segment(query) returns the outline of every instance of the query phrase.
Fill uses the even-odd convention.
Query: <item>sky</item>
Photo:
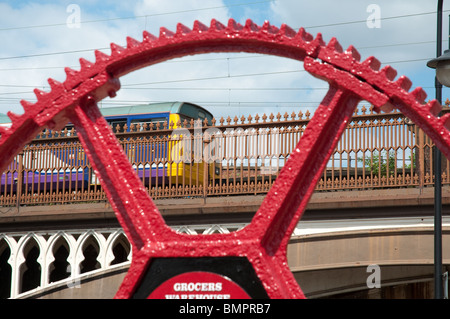
[[[225,24],[231,17],[242,24],[249,18],[259,25],[267,21],[279,28],[283,23],[296,30],[302,27],[314,36],[321,33],[326,43],[335,36],[345,49],[350,45],[357,48],[363,59],[373,55],[385,65],[390,65],[397,70],[398,76],[405,75],[411,79],[414,87],[423,87],[430,99],[434,99],[434,71],[426,66],[426,62],[436,56],[436,14],[437,0],[317,0],[313,1],[295,0],[166,0],[105,1],[93,0],[31,1],[5,0],[0,3],[0,113],[11,111],[19,114],[23,112],[20,100],[35,101],[33,88],[49,91],[47,78],[65,81],[64,67],[79,69],[79,57],[95,62],[94,53],[96,49],[109,53],[110,42],[125,46],[127,35],[141,41],[144,29],[158,37],[160,26],[174,31],[179,22],[191,27],[196,19],[207,25],[215,18]],[[272,113],[313,112],[326,93],[327,83],[314,78],[305,71],[301,62],[277,57],[252,54],[223,53],[191,56],[168,61],[136,71],[121,78],[121,88],[115,98],[107,98],[99,104],[103,108],[166,101],[186,101],[196,103],[206,108],[216,117],[259,115]],[[448,49],[450,3],[444,1],[442,50]],[[443,89],[443,102],[449,97],[449,89]]]

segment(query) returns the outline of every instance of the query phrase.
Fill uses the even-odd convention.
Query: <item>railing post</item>
[[[425,161],[424,142],[424,134],[423,130],[417,127],[418,133],[418,141],[419,161],[419,186],[421,190],[423,189],[424,185],[425,165]]]
[[[16,205],[17,211],[19,211],[21,199],[22,190],[23,180],[23,155],[24,157],[23,151],[18,154],[18,174],[17,179],[16,198]]]
[[[211,140],[209,134],[205,131],[203,138],[202,158],[203,168],[203,193],[204,203],[206,203],[207,192],[208,182],[208,173],[209,165],[208,160],[209,162],[209,155],[207,159],[207,157],[205,153]]]

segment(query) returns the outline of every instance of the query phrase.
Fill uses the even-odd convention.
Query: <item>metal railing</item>
[[[136,125],[113,128],[118,140],[151,196],[155,198],[205,197],[244,194],[263,194],[269,190],[301,137],[311,116],[309,112],[291,114],[220,119],[209,123],[196,121],[147,125]],[[329,161],[315,191],[337,191],[408,187],[424,187],[433,184],[433,143],[423,132],[400,113],[377,114],[363,106],[354,115]],[[108,200],[74,130],[64,130],[59,132],[44,131],[18,155],[3,174],[0,192],[0,206],[41,205],[59,203],[94,202]],[[442,184],[449,184],[450,168],[445,158],[442,165]],[[448,100],[443,112],[449,112]]]

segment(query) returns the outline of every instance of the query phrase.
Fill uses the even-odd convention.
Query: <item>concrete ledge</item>
[[[425,188],[404,188],[325,192],[318,192],[314,193],[307,207],[307,211],[329,211],[357,209],[361,210],[391,207],[419,207],[432,206],[434,202],[434,187]],[[265,197],[264,195],[243,195],[201,198],[157,199],[155,203],[164,217],[170,220],[186,217],[190,219],[194,216],[201,216],[214,219],[214,216],[226,215],[232,218],[232,216],[244,215],[247,220],[257,211]],[[115,215],[108,202],[90,203],[37,206],[22,206],[18,208],[0,207],[0,226],[5,227],[9,224],[39,222],[63,222],[99,220],[111,222],[115,221]],[[450,186],[443,186],[442,191],[442,205],[450,205]]]

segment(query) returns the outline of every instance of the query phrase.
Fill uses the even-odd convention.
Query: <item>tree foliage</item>
[[[366,171],[381,177],[394,176],[396,170],[402,170],[404,169],[409,170],[412,168],[414,169],[416,165],[415,160],[415,156],[409,156],[409,164],[407,164],[403,167],[397,167],[397,160],[396,155],[394,150],[390,150],[389,152],[385,151],[375,151],[368,156],[358,158],[358,162],[363,162]]]

